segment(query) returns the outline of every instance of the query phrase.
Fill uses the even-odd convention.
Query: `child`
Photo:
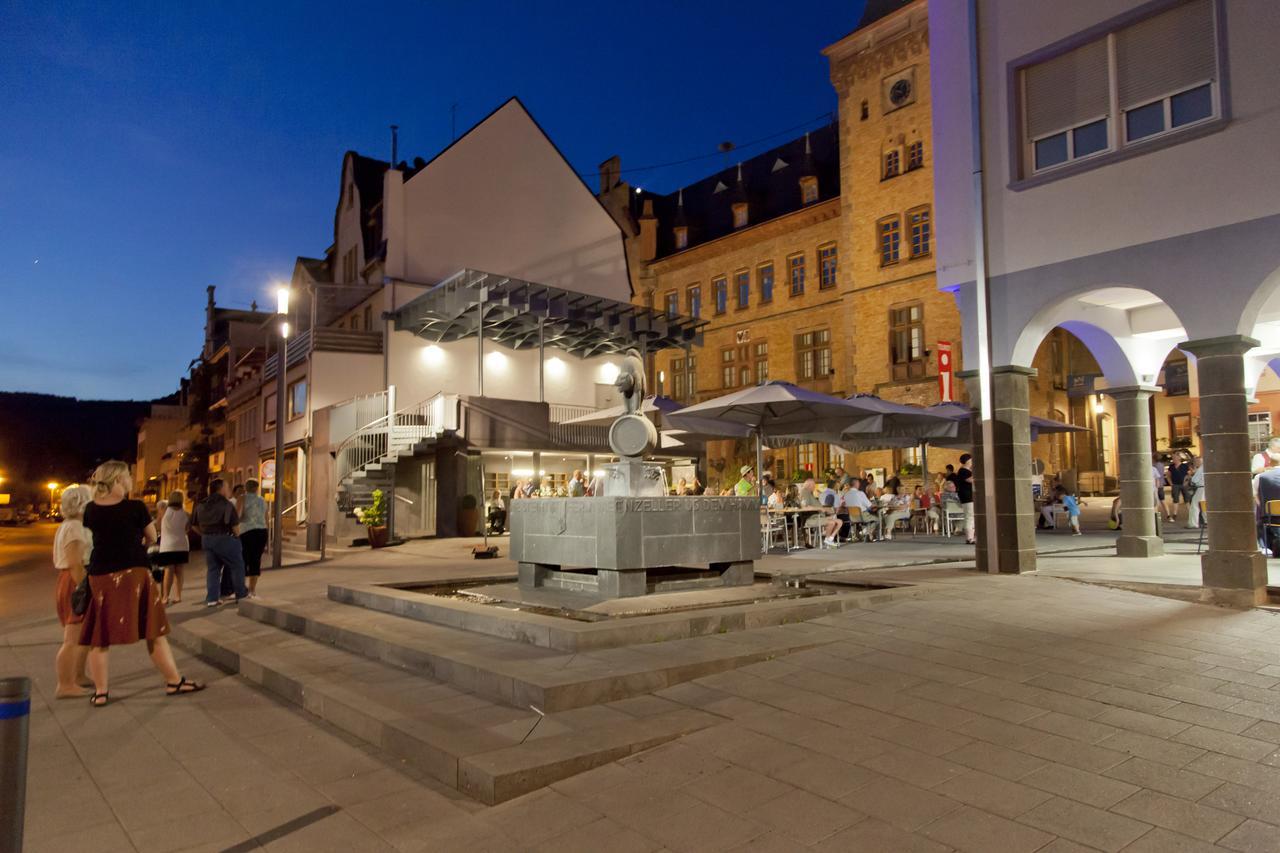
[[[1082,535],[1080,527],[1080,507],[1075,497],[1067,493],[1066,489],[1059,484],[1054,490],[1055,496],[1068,514],[1072,535]]]
[[[55,594],[56,613],[63,628],[63,640],[55,659],[57,682],[55,695],[58,699],[84,696],[91,692],[79,686],[87,680],[85,670],[88,647],[79,644],[83,615],[73,614],[71,602],[72,593],[84,577],[92,548],[92,536],[82,523],[84,509],[93,496],[91,490],[85,485],[71,485],[61,493],[60,507],[63,520],[56,531],[53,546],[53,563],[58,572]]]

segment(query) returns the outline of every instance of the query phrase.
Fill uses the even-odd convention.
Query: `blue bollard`
[[[25,677],[0,679],[0,853],[22,853],[23,839],[31,680]]]

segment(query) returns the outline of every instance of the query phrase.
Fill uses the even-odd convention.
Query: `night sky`
[[[620,154],[626,180],[666,192],[727,164],[715,146],[775,137],[741,152],[747,157],[823,122],[837,104],[820,51],[856,26],[864,0],[609,3],[427,2],[398,4],[68,3],[0,2],[0,388],[104,399],[151,398],[171,392],[201,344],[206,284],[217,284],[219,303],[236,307],[269,302],[269,281],[289,277],[296,255],[320,256],[331,240],[341,157],[346,149],[388,159],[390,123],[400,124],[400,158],[430,157],[450,141],[452,103],[459,134],[511,96],[517,94],[593,189],[597,163]],[[702,156],[695,162],[643,171],[630,168]]]

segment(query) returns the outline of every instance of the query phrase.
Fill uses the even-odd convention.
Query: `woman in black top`
[[[99,708],[108,702],[108,647],[145,640],[153,662],[164,677],[168,696],[201,691],[205,685],[184,679],[178,671],[167,638],[169,626],[161,600],[160,590],[151,577],[147,547],[157,542],[156,531],[146,507],[139,501],[127,499],[131,478],[127,464],[115,461],[103,463],[93,474],[94,499],[84,510],[83,525],[92,533],[94,545],[87,569],[91,594],[79,642],[91,647],[87,661],[95,688],[90,703]]]

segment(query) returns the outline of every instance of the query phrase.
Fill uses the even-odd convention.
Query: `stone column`
[[[1157,532],[1149,400],[1158,388],[1140,385],[1109,388],[1103,391],[1116,400],[1120,494],[1123,517],[1122,535],[1117,539],[1117,555],[1124,557],[1154,557],[1164,555],[1163,541]]]
[[[1251,476],[1243,354],[1260,342],[1240,335],[1185,342],[1180,348],[1196,357],[1200,408],[1200,426],[1205,474],[1205,498],[1207,509],[1208,551],[1201,556],[1202,584],[1212,601],[1233,606],[1252,606],[1266,601],[1267,563],[1258,550]]]
[[[977,568],[982,571],[990,570],[988,556],[994,544],[987,541],[986,497],[988,488],[993,489],[997,519],[995,549],[1000,573],[1019,573],[1036,570],[1035,513],[1031,485],[1031,460],[1028,379],[1036,375],[1035,369],[1014,365],[992,368],[993,437],[995,483],[985,483],[977,371],[967,371],[958,375],[965,380],[975,414],[971,426],[974,459],[977,548]]]

